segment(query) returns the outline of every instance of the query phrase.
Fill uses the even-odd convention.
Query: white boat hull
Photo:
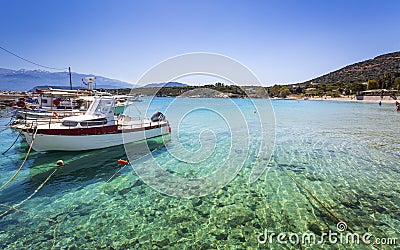
[[[130,132],[109,134],[89,135],[58,135],[40,134],[36,134],[32,147],[33,150],[38,151],[78,151],[105,148],[143,140],[168,134],[168,126],[159,127],[145,130]],[[23,133],[28,144],[32,144],[32,133],[24,131]]]

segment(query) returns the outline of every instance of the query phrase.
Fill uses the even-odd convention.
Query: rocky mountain
[[[69,87],[69,72],[51,72],[40,70],[15,70],[0,68],[0,89],[3,90],[24,91],[28,91],[36,86],[52,86]],[[121,81],[100,76],[95,76],[96,87],[99,88],[111,89],[118,88],[131,88],[134,86],[129,83]],[[81,86],[83,78],[88,77],[93,77],[93,74],[84,74],[72,72],[72,83],[73,87],[77,87]],[[86,87],[83,84],[82,87]]]
[[[400,52],[394,52],[392,53],[384,54],[376,57],[372,59],[352,64],[340,69],[327,74],[305,82],[303,83],[335,83],[340,82],[342,83],[365,82],[369,80],[374,80],[378,81],[386,75],[400,75]]]

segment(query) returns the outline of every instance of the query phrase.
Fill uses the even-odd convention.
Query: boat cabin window
[[[84,121],[80,122],[80,125],[83,127],[92,126],[96,126],[103,125],[107,123],[107,119],[103,118],[99,119]]]
[[[62,124],[63,126],[74,127],[78,125],[78,122],[74,121],[70,121],[66,120],[67,121],[63,121]]]
[[[105,115],[112,113],[112,109],[114,105],[114,100],[112,99],[98,99],[94,101],[87,111],[86,114],[99,114],[97,113],[107,114]]]

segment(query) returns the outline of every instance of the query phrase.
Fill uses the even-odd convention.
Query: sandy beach
[[[290,100],[301,100],[320,101],[343,101],[350,102],[369,103],[377,103],[377,104],[381,101],[382,104],[391,104],[395,105],[396,101],[396,100],[391,99],[375,100],[357,100],[355,96],[351,97],[318,97],[306,98],[306,99],[295,96],[289,96],[291,97],[285,99]]]

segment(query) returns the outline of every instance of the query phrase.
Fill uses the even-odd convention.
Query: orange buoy
[[[118,162],[118,164],[125,165],[129,164],[130,163],[126,160],[119,159]]]

